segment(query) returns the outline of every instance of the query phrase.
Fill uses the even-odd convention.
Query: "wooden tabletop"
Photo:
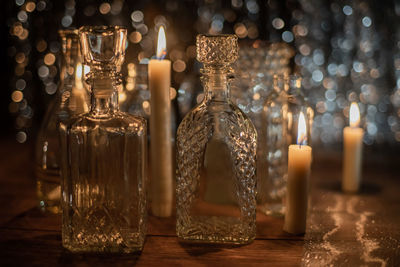
[[[10,140],[1,140],[0,167],[0,266],[55,266],[59,265],[98,266],[130,266],[135,264],[139,266],[158,265],[196,266],[239,265],[252,266],[256,265],[277,266],[329,266],[400,266],[400,165],[400,157],[392,158],[388,162],[374,155],[371,159],[366,159],[364,163],[363,188],[359,194],[343,194],[340,190],[340,176],[341,170],[340,153],[333,153],[314,154],[314,160],[311,179],[312,183],[311,207],[307,224],[307,232],[305,236],[292,236],[282,231],[283,219],[257,214],[257,236],[254,242],[245,246],[232,246],[185,244],[178,242],[175,232],[175,217],[164,219],[149,216],[148,232],[145,246],[141,254],[129,255],[79,255],[70,253],[61,246],[61,215],[42,214],[36,207],[35,179],[33,175],[33,153],[29,144],[17,144]],[[397,161],[398,164],[389,164]]]

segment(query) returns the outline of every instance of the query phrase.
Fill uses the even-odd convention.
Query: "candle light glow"
[[[358,127],[360,122],[360,113],[359,108],[356,102],[352,102],[350,107],[349,116],[349,123],[350,127]]]
[[[307,134],[305,118],[303,112],[300,112],[298,124],[298,129],[297,144],[301,146],[302,145],[307,145]]]
[[[157,54],[156,52],[157,59],[161,60],[165,58],[166,54],[166,40],[165,31],[163,26],[162,25],[159,29],[158,35],[157,48]]]

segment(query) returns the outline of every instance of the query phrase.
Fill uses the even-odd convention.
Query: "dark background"
[[[140,58],[149,58],[154,55],[157,26],[162,25],[166,27],[168,50],[168,57],[174,62],[179,59],[185,63],[184,71],[172,71],[172,85],[178,92],[184,82],[190,77],[198,78],[199,65],[191,54],[197,33],[235,33],[239,35],[241,45],[248,46],[260,41],[267,43],[284,42],[291,46],[296,53],[291,65],[303,78],[306,93],[316,113],[313,132],[313,143],[323,146],[335,146],[341,142],[343,128],[349,122],[345,111],[352,100],[359,103],[363,119],[362,126],[365,130],[364,143],[369,146],[397,149],[400,141],[400,38],[399,24],[400,5],[394,1],[374,1],[370,0],[344,1],[288,0],[284,1],[272,0],[267,1],[241,0],[224,1],[210,0],[125,1],[121,0],[91,1],[3,0],[1,22],[1,112],[2,136],[14,139],[21,143],[34,141],[39,126],[48,104],[55,96],[54,87],[58,82],[58,63],[60,56],[60,47],[57,33],[59,29],[84,25],[122,25],[128,27],[129,45],[123,70],[126,75],[128,63],[138,64]],[[56,56],[56,62],[48,66],[44,62],[44,57],[50,53]],[[19,24],[28,34],[27,38],[12,31]],[[19,90],[24,94],[21,101],[13,101],[12,93]],[[15,70],[22,65],[17,61],[17,55],[25,57],[23,71]],[[43,65],[51,73],[45,77],[40,77],[39,70]],[[144,18],[137,23],[133,14],[139,10]],[[16,84],[21,78],[27,85],[21,90]],[[141,37],[140,41],[129,35],[138,31]],[[46,49],[38,49],[38,44],[45,41]],[[178,112],[178,123],[184,114]],[[199,89],[198,84],[191,85]]]

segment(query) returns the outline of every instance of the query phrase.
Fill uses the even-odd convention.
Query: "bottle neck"
[[[82,82],[83,74],[83,68],[81,64],[81,59],[79,49],[79,39],[72,38],[65,41],[69,44],[63,47],[63,51],[62,55],[63,57],[61,65],[60,77],[60,81],[61,85],[59,88],[60,95],[66,91],[71,91],[75,87],[83,87],[83,80]]]
[[[202,73],[203,73],[202,80],[204,88],[205,98],[206,101],[228,101],[230,96],[230,90],[229,83],[230,79],[228,71],[225,69],[212,69],[204,70],[203,68]]]
[[[97,79],[95,73],[91,83],[92,84],[91,103],[91,110],[90,112],[92,116],[97,117],[106,117],[118,111],[119,110],[118,99],[118,90],[114,83],[113,77],[105,77],[100,75]]]

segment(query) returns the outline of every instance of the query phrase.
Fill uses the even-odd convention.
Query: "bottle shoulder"
[[[94,116],[90,112],[78,115],[73,117],[67,121],[60,123],[61,127],[71,129],[71,130],[82,129],[88,130],[96,128],[103,128],[108,130],[119,129],[124,129],[134,131],[140,131],[147,132],[147,121],[142,117],[118,111],[102,117],[98,116]]]
[[[192,131],[197,128],[205,130],[211,130],[217,127],[222,127],[234,131],[245,132],[251,136],[257,136],[256,130],[252,122],[242,110],[229,101],[220,103],[208,103],[204,101],[189,112],[184,118],[178,128],[178,135],[185,135],[188,131]]]

